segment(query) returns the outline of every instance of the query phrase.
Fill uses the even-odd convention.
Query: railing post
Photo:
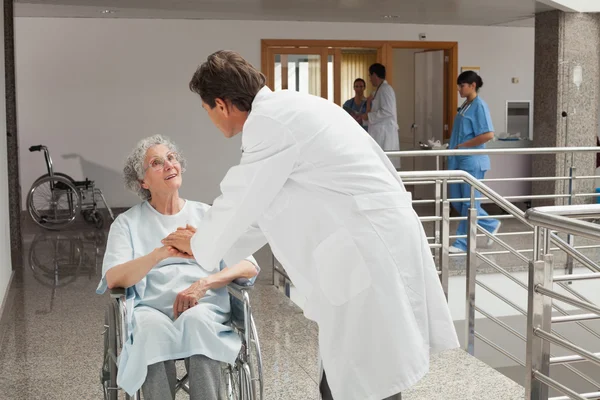
[[[435,184],[435,216],[436,218],[441,216],[441,181],[436,179]],[[440,221],[436,220],[434,223],[434,244],[441,244],[440,231]],[[441,261],[442,249],[438,248],[434,250],[436,264],[440,266],[441,270]]]
[[[274,254],[272,254],[272,282],[273,286],[279,287],[279,283],[276,278],[277,278],[275,265],[276,261]]]
[[[272,260],[273,262],[273,285],[281,292],[289,298],[291,294],[290,282],[288,280],[282,273],[281,274],[276,266],[282,266],[273,254]]]
[[[535,334],[536,329],[541,329],[547,332],[551,332],[552,299],[537,292],[537,287],[542,286],[550,289],[552,285],[552,270],[553,262],[551,253],[542,255],[540,249],[542,238],[540,228],[536,226],[534,230],[534,256],[529,265],[527,328],[526,363],[526,400],[548,400],[548,386],[533,377],[535,370],[549,377],[550,343],[542,339]],[[544,243],[550,234],[549,230],[544,229]],[[545,250],[549,253],[549,249]]]
[[[477,223],[477,212],[475,198],[475,188],[471,185],[471,194],[470,205],[468,213],[467,250],[466,269],[466,293],[465,340],[465,344],[466,350],[469,354],[474,355],[475,327],[475,309],[476,265],[476,259]]]
[[[449,278],[448,274],[449,268],[450,226],[450,203],[448,199],[448,182],[445,178],[442,182],[442,213],[441,250],[441,256],[440,265],[441,275],[440,277],[444,294],[448,300],[448,284]]]
[[[575,203],[575,195],[576,191],[575,189],[576,173],[576,169],[573,165],[573,153],[571,163],[569,177],[570,175],[569,184],[569,193],[568,204],[571,205]],[[574,261],[571,255],[567,254],[566,266],[565,271],[566,269],[566,274],[573,274],[573,263]],[[569,246],[574,247],[575,243],[575,236],[568,233],[567,240]]]

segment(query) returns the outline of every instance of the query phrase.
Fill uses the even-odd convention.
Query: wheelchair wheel
[[[71,181],[65,177],[61,176],[44,176],[36,181],[32,186],[27,197],[27,206],[29,214],[36,224],[44,228],[53,230],[62,228],[70,224],[75,220],[79,206],[79,193],[77,189]]]
[[[243,400],[242,392],[241,363],[236,361],[236,365],[227,365],[223,370],[223,376],[225,384],[225,400]]]
[[[118,357],[123,346],[121,326],[119,305],[117,301],[112,301],[108,306],[105,312],[104,343],[104,358],[101,373],[101,383],[103,387],[104,400],[140,400],[139,391],[134,397],[130,396],[119,388],[117,384],[117,376],[118,368],[117,363]]]
[[[97,229],[102,229],[104,225],[104,219],[103,215],[100,212],[96,211],[92,214],[92,216],[94,224]]]
[[[62,177],[68,180],[72,183],[76,182],[75,181],[73,178],[66,174],[57,172],[55,172],[52,174],[56,177],[57,176]],[[47,177],[51,176],[47,173],[38,178],[36,181],[46,177]]]
[[[247,352],[247,358],[245,364],[245,373],[248,387],[250,392],[248,398],[251,400],[262,400],[264,393],[264,386],[262,362],[260,347],[256,326],[253,317],[250,315],[250,330],[249,335],[250,343],[246,344]]]
[[[117,400],[119,393],[117,383],[117,357],[118,353],[117,332],[119,328],[117,325],[117,307],[116,302],[112,302],[107,308],[105,312],[104,337],[104,357],[101,375],[101,380],[105,400]]]
[[[82,215],[84,220],[89,223],[93,223],[94,221],[92,217],[93,211],[94,210],[90,210],[86,209],[81,212]]]

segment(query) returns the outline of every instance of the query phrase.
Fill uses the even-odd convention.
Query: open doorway
[[[428,140],[439,141],[443,143],[445,137],[444,104],[445,56],[443,50],[412,49],[396,48],[393,52],[393,68],[394,80],[392,85],[396,93],[397,111],[400,141],[400,149],[405,150],[419,150],[421,143],[427,144]],[[428,157],[404,159],[402,163],[402,170],[412,171],[436,170],[436,162],[434,158]],[[414,198],[431,198],[433,187],[423,185],[414,187]]]
[[[430,138],[442,142],[449,139],[458,101],[455,84],[458,73],[458,42],[398,41],[305,40],[262,39],[262,71],[266,74],[268,86],[274,90],[289,89],[307,92],[329,99],[339,105],[354,97],[353,83],[358,77],[366,81],[365,98],[375,91],[370,85],[368,67],[377,61],[386,67],[386,79],[396,92],[398,132],[401,150],[417,150],[420,142],[426,143]],[[401,170],[426,170],[435,169],[435,164],[429,165],[431,159],[403,159]],[[428,193],[415,193],[417,197],[425,197]]]

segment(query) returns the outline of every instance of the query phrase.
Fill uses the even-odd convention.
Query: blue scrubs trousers
[[[453,184],[449,185],[449,195],[451,199],[464,198],[470,199],[470,194],[471,186],[466,183],[462,183],[458,184]],[[500,222],[495,219],[478,219],[478,225],[487,231],[491,233],[499,226]],[[452,206],[464,217],[468,216],[468,210],[470,206],[470,201],[464,202],[451,202]],[[457,238],[453,245],[454,246],[463,251],[467,251],[467,242],[466,238]],[[468,220],[461,220],[458,226],[457,235],[466,235],[468,227]],[[471,170],[464,170],[479,180],[484,178],[486,170],[485,172],[478,168]],[[476,201],[477,215],[480,217],[489,215],[481,206],[480,201]],[[481,193],[476,190],[475,193],[475,197],[481,197]]]

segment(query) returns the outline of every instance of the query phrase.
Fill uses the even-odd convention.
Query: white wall
[[[9,205],[8,188],[7,165],[6,117],[5,92],[5,72],[4,49],[4,25],[3,9],[0,9],[0,37],[3,37],[0,41],[0,138],[0,171],[4,172],[0,174],[0,312],[2,311],[2,307],[12,273],[9,220]]]
[[[114,206],[130,206],[136,199],[123,191],[119,176],[124,157],[138,139],[156,133],[170,134],[186,151],[190,162],[183,193],[186,197],[211,202],[218,193],[218,184],[228,167],[237,162],[239,155],[239,138],[228,141],[219,134],[200,107],[198,98],[188,90],[187,85],[196,67],[211,52],[225,48],[238,51],[254,64],[260,67],[260,38],[378,40],[416,40],[420,32],[426,32],[429,41],[459,41],[459,65],[480,66],[486,85],[482,94],[490,106],[494,124],[504,126],[505,99],[532,99],[533,81],[534,31],[529,28],[429,26],[386,24],[363,24],[286,22],[70,19],[16,18],[16,58],[23,198],[34,179],[44,173],[41,154],[27,152],[28,146],[42,143],[50,146],[57,170],[81,179],[85,175],[95,180]],[[512,76],[520,77],[520,85],[509,84]],[[79,157],[67,159],[62,157],[75,154]]]

